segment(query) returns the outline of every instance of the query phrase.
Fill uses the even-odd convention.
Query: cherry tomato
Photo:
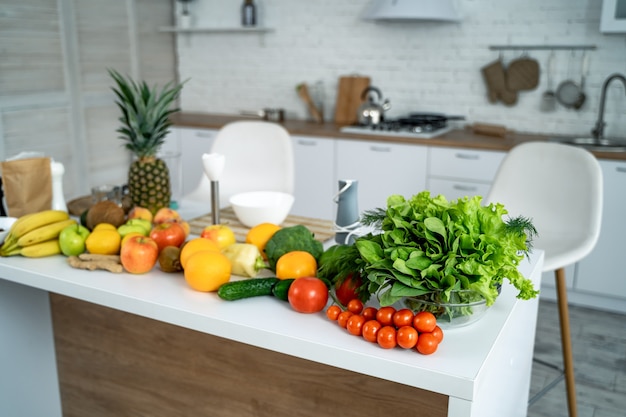
[[[389,326],[393,324],[393,316],[396,311],[394,307],[388,306],[384,307],[382,307],[377,311],[376,318],[383,326]]]
[[[436,318],[431,312],[422,311],[415,314],[413,321],[413,327],[420,333],[428,333],[432,332],[435,328],[437,324],[436,322]]]
[[[337,320],[337,319],[339,315],[342,311],[340,307],[336,305],[332,305],[326,310],[326,314],[329,319],[334,321]]]
[[[329,297],[328,290],[325,283],[320,279],[313,277],[303,277],[295,280],[291,285],[288,292],[288,300],[293,309],[301,313],[315,313],[321,311],[326,305]]]
[[[398,328],[405,326],[411,326],[413,322],[414,317],[413,312],[409,309],[404,308],[399,310],[395,312],[392,318],[394,326]]]
[[[409,325],[401,326],[397,331],[397,344],[401,347],[405,349],[410,349],[416,346],[418,342],[418,333],[416,329]]]
[[[442,329],[438,326],[436,326],[434,330],[431,333],[437,340],[440,344],[443,339],[444,335]]]
[[[349,301],[347,305],[347,309],[355,314],[360,314],[362,311],[364,306],[362,302],[358,299],[353,299]]]
[[[367,321],[363,324],[362,331],[362,335],[364,339],[370,342],[377,343],[377,334],[379,330],[383,327],[376,319],[372,319]]]
[[[373,307],[366,307],[362,312],[362,314],[367,320],[371,320],[376,318],[377,309]]]
[[[433,333],[423,333],[419,335],[417,342],[417,351],[422,354],[427,355],[434,353],[437,349],[439,344],[437,341],[436,337],[431,334]]]
[[[390,349],[394,348],[397,344],[396,329],[392,326],[383,326],[377,333],[377,342],[379,346],[385,349]]]
[[[350,334],[357,336],[362,336],[362,329],[365,319],[362,315],[354,314],[348,319],[347,323],[346,328]]]
[[[335,294],[337,299],[341,304],[345,306],[353,299],[358,298],[357,288],[363,283],[359,275],[349,274],[340,284],[335,287]]]
[[[352,312],[345,310],[347,311],[343,311],[338,315],[337,320],[338,325],[343,328],[346,328],[348,320],[353,314]]]

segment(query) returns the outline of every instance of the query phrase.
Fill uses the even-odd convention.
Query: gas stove
[[[439,114],[423,113],[412,113],[408,116],[395,119],[386,120],[374,125],[354,125],[342,127],[340,132],[385,136],[408,137],[408,138],[427,139],[440,136],[454,129],[446,123],[450,120],[464,120],[463,116],[456,116],[450,117]]]

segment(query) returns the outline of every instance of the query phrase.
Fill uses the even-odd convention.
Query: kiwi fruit
[[[159,266],[162,271],[167,272],[181,272],[183,269],[180,262],[180,255],[181,249],[175,246],[166,246],[160,253],[158,259]]]

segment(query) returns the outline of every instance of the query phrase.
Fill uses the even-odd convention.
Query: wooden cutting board
[[[339,77],[335,115],[335,123],[348,125],[357,123],[358,119],[357,112],[359,107],[362,103],[361,98],[362,93],[366,88],[370,86],[370,77],[355,75],[343,76]]]
[[[335,236],[334,225],[332,221],[316,219],[299,216],[289,215],[286,220],[282,223],[282,227],[288,227],[296,225],[303,225],[309,229],[314,235],[316,239],[322,242],[329,240]],[[239,222],[232,208],[228,207],[220,210],[220,223],[227,225],[232,229],[238,242],[245,242],[246,235],[250,229]],[[189,221],[191,234],[200,235],[205,226],[213,225],[210,213]]]

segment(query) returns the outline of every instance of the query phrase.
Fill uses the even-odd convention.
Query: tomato
[[[349,274],[340,284],[335,286],[335,294],[337,299],[341,304],[345,306],[353,299],[358,298],[357,288],[362,284],[362,279],[357,275]]]
[[[362,327],[362,335],[364,339],[370,342],[377,343],[377,335],[378,331],[383,327],[376,319],[372,319],[365,322]]]
[[[288,292],[288,301],[293,309],[301,313],[315,313],[321,311],[326,305],[329,297],[328,290],[325,283],[320,279],[313,277],[303,277],[295,280],[291,285]]]
[[[329,319],[334,321],[337,320],[337,319],[339,315],[342,311],[340,307],[336,305],[332,305],[326,310],[326,314]]]
[[[280,279],[285,279],[307,277],[315,277],[317,272],[317,262],[313,255],[306,251],[292,251],[286,253],[279,258],[276,263],[276,277]]]
[[[348,319],[347,323],[346,328],[351,335],[361,336],[363,324],[365,323],[365,319],[362,315],[354,314]]]
[[[431,333],[437,340],[440,344],[443,339],[444,335],[442,329],[438,326],[436,326],[434,330]]]
[[[371,320],[376,318],[377,311],[379,311],[376,308],[372,307],[366,307],[362,312],[362,314],[367,320]]]
[[[347,323],[349,319],[353,314],[352,312],[345,310],[347,311],[343,311],[338,315],[337,319],[337,322],[340,327],[345,328],[347,327]]]
[[[404,326],[412,326],[414,317],[412,310],[404,308],[399,310],[395,312],[392,318],[394,324],[396,328],[400,328]]]
[[[423,333],[419,335],[417,343],[417,351],[422,354],[427,355],[434,353],[437,349],[439,344],[437,341],[436,337],[431,334],[433,333]]]
[[[376,319],[384,326],[389,326],[393,324],[393,316],[396,311],[394,307],[388,306],[384,307],[382,307],[377,311],[376,315]]]
[[[394,348],[397,344],[397,338],[396,333],[397,333],[396,329],[392,326],[387,325],[382,327],[377,333],[377,342],[379,346],[385,349],[390,349]]]
[[[360,314],[363,310],[364,305],[363,304],[359,299],[353,299],[349,301],[347,305],[347,309],[355,314]]]
[[[435,328],[437,324],[436,322],[436,318],[431,312],[422,311],[415,314],[413,321],[413,327],[420,333],[428,333],[432,332]]]
[[[397,331],[397,344],[401,347],[405,349],[410,349],[416,346],[418,339],[418,333],[416,329],[409,325],[401,326]]]

